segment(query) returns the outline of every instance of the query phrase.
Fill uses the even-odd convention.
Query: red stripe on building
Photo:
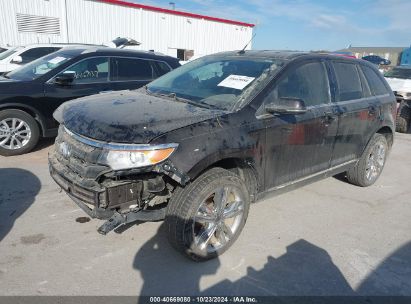
[[[242,26],[250,27],[254,27],[256,25],[254,24],[231,20],[219,18],[203,15],[185,12],[167,9],[152,6],[133,3],[128,2],[119,0],[98,0],[101,2],[117,5],[125,6],[135,8],[139,8],[151,11],[159,12],[176,15],[212,21]]]

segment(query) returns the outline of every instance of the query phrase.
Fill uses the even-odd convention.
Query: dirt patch
[[[90,221],[90,218],[88,217],[78,217],[77,219],[76,217],[76,222],[81,223],[85,223]]]
[[[24,236],[20,238],[22,244],[27,245],[39,244],[41,241],[45,239],[45,238],[44,234],[33,234],[35,235]]]

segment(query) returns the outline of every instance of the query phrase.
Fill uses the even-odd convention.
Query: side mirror
[[[69,85],[73,82],[75,77],[74,78],[74,73],[64,73],[57,75],[54,79],[54,83],[58,85],[63,85],[61,86]]]
[[[21,64],[23,61],[22,57],[18,55],[14,57],[13,58],[11,61],[11,63],[17,64]]]
[[[307,110],[305,106],[305,104],[303,100],[296,98],[281,98],[265,105],[265,111],[272,114],[276,113],[281,114],[302,114],[306,112]]]

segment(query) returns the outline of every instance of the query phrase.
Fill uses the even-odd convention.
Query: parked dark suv
[[[99,47],[78,47],[63,49],[36,60],[18,69],[8,73],[0,78],[0,155],[8,156],[26,153],[33,149],[41,136],[48,137],[57,135],[58,123],[52,117],[53,112],[64,102],[71,99],[108,91],[130,89],[136,89],[179,66],[178,59],[160,54],[149,52]]]
[[[245,223],[251,202],[271,191],[304,184],[310,181],[344,172],[351,183],[361,186],[368,186],[374,183],[380,175],[393,140],[396,100],[386,81],[374,66],[366,61],[326,55],[265,51],[242,51],[221,53],[204,57],[182,66],[136,91],[127,91],[93,96],[64,104],[53,114],[61,124],[54,151],[49,154],[50,173],[57,183],[89,216],[108,220],[98,230],[104,234],[124,223],[165,219],[170,241],[173,246],[195,260],[209,259],[222,253],[236,240]]]

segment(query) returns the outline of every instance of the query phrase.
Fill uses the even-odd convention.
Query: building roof
[[[98,1],[111,4],[129,7],[142,9],[156,12],[160,12],[175,15],[188,17],[207,20],[212,21],[236,25],[248,27],[254,27],[256,24],[247,23],[233,20],[225,19],[197,14],[180,11],[168,9],[147,5],[132,3],[126,1],[118,0],[98,0]]]
[[[369,53],[373,52],[376,53],[381,52],[398,53],[402,52],[405,49],[409,47],[349,47],[347,48],[336,51],[338,52],[342,52],[346,51],[353,52],[360,52],[358,53],[364,52]]]

